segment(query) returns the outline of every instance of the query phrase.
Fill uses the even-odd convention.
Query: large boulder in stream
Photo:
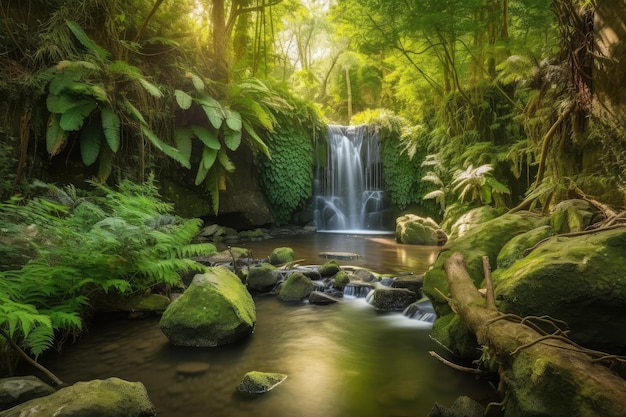
[[[447,235],[434,220],[429,217],[425,218],[412,214],[407,214],[396,218],[396,229],[395,236],[398,243],[406,244],[425,245],[442,245],[446,243],[447,239]]]
[[[156,411],[147,394],[146,388],[139,382],[130,382],[117,378],[110,378],[103,380],[96,380],[85,382],[78,382],[73,385],[59,390],[47,396],[30,400],[5,411],[0,412],[0,417],[21,417],[26,416],[49,417],[145,417],[156,416]]]
[[[295,261],[295,253],[293,249],[289,247],[278,247],[273,250],[269,257],[269,263],[276,266],[286,264]]]
[[[507,268],[494,271],[493,276],[498,307],[500,311],[521,316],[547,316],[567,322],[571,331],[569,337],[579,344],[595,349],[615,353],[623,352],[626,345],[626,283],[626,227],[574,237],[553,237]]]
[[[249,270],[247,278],[247,288],[253,293],[262,293],[271,292],[280,280],[280,274],[277,268],[271,264],[267,263],[264,263],[260,265],[251,267]]]
[[[55,392],[54,388],[34,376],[20,376],[16,377],[0,378],[0,410],[5,410],[32,399],[49,395]]]
[[[167,308],[160,321],[160,328],[172,344],[180,346],[195,346],[199,347],[218,346],[236,341],[251,334],[254,328],[256,317],[255,304],[250,294],[239,278],[227,268],[221,266],[208,269],[208,273],[196,275],[191,284],[183,294]]]

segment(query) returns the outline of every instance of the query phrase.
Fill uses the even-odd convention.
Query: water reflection
[[[301,259],[304,264],[322,264],[328,260],[318,255],[322,252],[352,252],[360,255],[360,259],[345,261],[337,261],[343,265],[352,265],[368,268],[380,273],[389,274],[405,272],[423,273],[434,263],[441,248],[436,246],[425,246],[398,244],[391,235],[357,235],[345,234],[318,233],[310,235],[304,235],[253,242],[243,242],[233,245],[251,248],[254,258],[262,258],[269,255],[274,248],[284,246],[292,247],[295,252],[296,259]]]

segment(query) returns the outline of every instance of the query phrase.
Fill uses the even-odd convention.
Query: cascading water
[[[382,182],[382,166],[379,149],[379,133],[365,125],[355,126],[347,126],[328,125],[327,147],[324,161],[318,159],[315,183],[315,223],[318,231],[325,232],[373,233],[384,232],[383,219],[384,204]]]

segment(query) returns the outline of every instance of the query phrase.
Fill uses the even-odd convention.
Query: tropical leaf
[[[104,103],[110,104],[110,102],[106,89],[101,85],[91,85],[91,91],[90,95],[94,97],[97,100]]]
[[[207,128],[201,126],[193,125],[191,128],[193,132],[204,145],[209,148],[216,150],[220,149],[221,145],[217,137]]]
[[[191,96],[183,91],[181,90],[175,90],[175,96],[177,103],[181,109],[186,110],[190,108],[193,100]]]
[[[123,104],[130,116],[140,123],[145,126],[147,126],[147,123],[145,119],[139,110],[129,101],[125,99]]]
[[[141,130],[142,132],[156,148],[166,154],[166,155],[180,163],[184,168],[190,169],[191,167],[189,159],[184,156],[179,150],[167,144],[160,139],[159,139],[157,135],[148,128],[147,125],[141,124]]]
[[[188,159],[192,158],[191,157],[192,149],[192,137],[194,136],[193,131],[189,128],[177,128],[175,132],[175,138],[177,147],[182,154]]]
[[[112,171],[113,163],[113,154],[112,150],[108,147],[104,147],[101,151],[100,156],[98,168],[98,172],[97,176],[99,181],[102,183],[106,182]]]
[[[46,101],[47,109],[52,113],[62,114],[72,107],[76,104],[76,98],[68,95],[62,94],[48,94]]]
[[[197,91],[201,91],[205,89],[205,85],[201,78],[194,74],[190,72],[185,73],[185,77],[191,79],[192,83]]]
[[[238,112],[231,109],[227,111],[225,120],[228,127],[234,131],[241,132],[242,128],[242,121],[241,114]]]
[[[110,73],[116,75],[123,75],[133,80],[139,80],[143,78],[143,75],[139,68],[132,65],[125,61],[117,60],[110,63],[107,68]]]
[[[208,118],[210,122],[215,129],[219,129],[221,126],[225,117],[223,109],[220,103],[216,100],[209,96],[203,96],[203,97],[195,99],[201,106]]]
[[[50,156],[54,156],[58,154],[63,148],[67,139],[67,132],[61,128],[59,123],[60,117],[59,115],[54,113],[50,115],[48,126],[46,133],[46,142],[47,150]]]
[[[213,166],[219,151],[205,147],[202,154],[195,181],[195,184],[198,185],[202,183],[206,178],[209,171]]]
[[[149,82],[144,78],[139,78],[138,81],[148,93],[155,97],[160,98],[164,95],[163,94],[158,87],[153,84]]]
[[[98,58],[102,60],[107,59],[110,55],[108,51],[98,45],[87,35],[83,29],[79,24],[75,22],[70,20],[65,20],[68,27],[80,43],[92,54]]]
[[[84,123],[85,118],[96,109],[97,105],[93,100],[85,100],[87,99],[79,101],[65,112],[61,116],[59,123],[62,129],[68,131],[76,131],[80,129]]]
[[[70,87],[77,83],[81,79],[81,74],[75,71],[66,71],[56,70],[53,77],[50,82],[48,88],[49,94],[60,95],[64,91],[68,91],[72,89]]]
[[[224,141],[226,145],[229,149],[233,151],[237,150],[241,142],[242,135],[241,131],[237,131],[229,129],[224,129]]]
[[[269,158],[271,157],[269,149],[267,145],[259,136],[254,129],[245,119],[242,123],[244,129],[248,136],[248,140],[254,149],[260,150],[263,154]]]
[[[83,163],[87,166],[91,166],[97,159],[102,145],[102,130],[96,126],[91,124],[81,131],[80,150]]]
[[[215,169],[214,169],[209,172],[205,181],[205,186],[207,190],[211,196],[212,200],[212,208],[214,213],[217,213],[219,208],[219,178],[217,173]]]
[[[121,121],[118,115],[111,108],[107,107],[103,107],[101,110],[101,114],[102,126],[106,140],[109,147],[114,153],[118,151],[120,144],[120,135]]]
[[[218,152],[218,160],[224,169],[228,172],[234,172],[236,167],[235,166],[228,156],[225,150],[226,149],[220,149]]]

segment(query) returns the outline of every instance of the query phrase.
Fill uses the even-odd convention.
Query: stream
[[[96,322],[80,340],[73,344],[67,343],[61,354],[49,354],[42,362],[66,383],[115,376],[131,381],[142,381],[160,417],[187,416],[236,417],[240,416],[271,417],[373,417],[426,416],[436,401],[449,407],[457,396],[467,395],[480,401],[487,400],[493,391],[487,383],[443,365],[428,354],[429,349],[445,354],[429,337],[430,325],[405,317],[399,313],[379,313],[362,299],[345,299],[333,305],[319,306],[304,303],[290,304],[282,303],[272,296],[256,296],[255,300],[257,311],[257,325],[251,337],[234,344],[213,348],[184,348],[170,345],[158,326],[158,317],[154,316],[139,320],[107,320]],[[369,267],[380,273],[423,273],[436,256],[437,248],[397,245],[390,236],[357,236],[316,234],[241,244],[252,249],[255,257],[267,256],[274,247],[290,245],[296,251],[296,258],[305,258],[309,264],[323,263],[316,254],[325,251],[346,251],[360,253],[362,258],[339,263]],[[282,385],[264,395],[250,396],[235,391],[245,373],[252,370],[283,373],[289,376]]]

